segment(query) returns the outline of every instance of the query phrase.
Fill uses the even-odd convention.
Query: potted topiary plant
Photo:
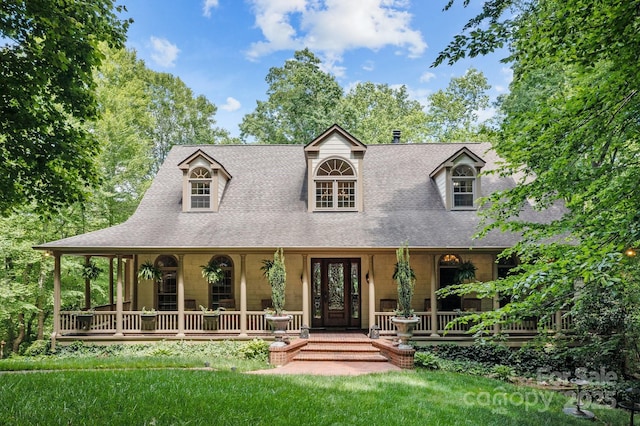
[[[280,346],[285,344],[282,340],[292,316],[284,313],[285,298],[286,278],[285,260],[282,247],[275,251],[273,260],[269,259],[263,260],[262,271],[271,286],[271,290],[272,310],[266,311],[265,318],[269,323],[274,331],[276,341],[273,345]]]
[[[397,334],[399,341],[399,347],[402,349],[407,349],[412,347],[407,343],[413,334],[413,330],[419,321],[418,317],[414,315],[414,311],[411,307],[415,283],[415,274],[413,270],[410,266],[410,259],[408,245],[406,244],[397,249],[396,253],[397,261],[393,275],[393,279],[397,282],[398,302],[398,308],[396,311],[396,316],[391,319],[397,329]]]

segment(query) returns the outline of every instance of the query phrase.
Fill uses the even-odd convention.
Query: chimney
[[[399,130],[393,130],[392,133],[393,136],[392,143],[396,144],[401,142],[400,141],[401,131]]]

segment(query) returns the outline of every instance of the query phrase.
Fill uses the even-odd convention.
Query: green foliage
[[[157,281],[162,277],[162,273],[160,269],[154,265],[151,261],[147,260],[140,265],[138,271],[138,277],[146,280],[150,280]]]
[[[205,265],[201,265],[202,271],[202,276],[206,279],[209,284],[215,284],[223,281],[225,277],[225,273],[220,264],[219,264],[212,259],[210,262]]]
[[[493,366],[492,371],[494,377],[500,380],[507,381],[511,380],[515,375],[515,370],[510,366],[498,364]]]
[[[276,316],[281,315],[284,309],[285,303],[286,273],[285,261],[282,247],[275,251],[273,260],[269,259],[263,260],[262,272],[267,279],[272,289],[271,297],[272,301],[272,306]]]
[[[414,356],[414,364],[418,367],[424,368],[430,370],[436,370],[440,369],[440,359],[434,354],[430,352],[416,352]]]
[[[264,362],[268,361],[269,355],[269,343],[261,339],[254,338],[240,347],[239,351],[245,359],[254,360],[264,361]]]
[[[92,71],[99,66],[104,58],[99,48],[100,41],[113,46],[123,46],[129,21],[122,21],[118,15],[125,10],[122,6],[114,7],[113,0],[98,0],[89,2],[49,0],[34,2],[23,0],[3,0],[0,4],[0,37],[2,45],[0,49],[0,85],[3,89],[0,104],[0,212],[7,212],[10,208],[31,203],[40,211],[65,206],[88,197],[87,187],[96,185],[100,179],[94,159],[99,148],[97,140],[79,124],[98,115]]]
[[[255,110],[244,117],[240,126],[242,139],[254,138],[258,143],[287,144],[307,144],[336,122],[365,144],[391,143],[393,130],[401,130],[401,142],[420,143],[427,141],[446,142],[452,141],[487,140],[493,133],[485,126],[477,125],[477,111],[488,107],[488,97],[485,93],[490,87],[482,73],[472,68],[462,77],[452,79],[447,89],[430,95],[426,113],[419,102],[410,98],[406,87],[393,88],[386,84],[378,84],[367,82],[356,84],[346,95],[334,77],[320,69],[320,60],[308,49],[295,52],[294,59],[286,61],[283,67],[271,68],[266,78],[269,87],[267,101],[258,101]]]
[[[97,278],[103,270],[97,266],[94,262],[89,262],[84,265],[84,266],[81,273],[82,277],[89,280],[93,280]]]
[[[268,101],[258,101],[255,111],[246,115],[240,125],[241,137],[244,141],[249,137],[255,138],[258,143],[279,144],[305,144],[310,142],[333,124],[338,122],[337,108],[343,95],[342,89],[334,77],[320,70],[320,60],[308,49],[294,52],[294,58],[286,61],[283,67],[272,67],[265,80],[269,86],[267,93]]]
[[[32,357],[42,355],[46,355],[50,353],[51,347],[51,340],[35,340],[30,346],[24,350],[23,355],[27,357]]]
[[[412,143],[423,143],[427,138],[427,117],[422,106],[418,101],[410,99],[406,86],[393,88],[386,84],[376,84],[369,82],[357,83],[344,97],[339,106],[339,124],[365,144],[383,144],[392,142],[392,131],[401,130],[401,142]]]
[[[439,58],[454,60],[465,55],[482,53],[508,42],[514,75],[509,94],[500,99],[502,133],[493,146],[504,162],[497,175],[518,177],[516,188],[494,193],[485,201],[483,236],[494,229],[522,234],[522,240],[506,255],[517,255],[522,263],[514,275],[493,284],[469,285],[465,290],[481,292],[484,297],[499,294],[512,300],[502,310],[500,322],[528,316],[548,317],[558,310],[568,310],[576,323],[577,338],[595,344],[587,346],[596,360],[601,354],[633,375],[640,355],[636,343],[640,337],[637,312],[640,308],[639,261],[622,256],[627,248],[640,246],[640,216],[637,212],[640,196],[636,183],[640,179],[638,135],[640,131],[639,63],[637,57],[640,34],[638,30],[638,1],[575,4],[555,0],[530,2],[486,1],[483,11],[464,28],[465,34],[455,40]],[[548,211],[553,218],[543,223],[531,211]]]
[[[413,310],[411,306],[415,284],[415,274],[413,270],[410,266],[410,257],[407,243],[396,250],[397,264],[396,262],[393,278],[397,282],[398,304],[398,310],[401,315],[407,318],[413,316]]]
[[[426,118],[426,123],[430,139],[437,142],[454,142],[487,141],[491,135],[486,129],[477,123],[478,119],[477,112],[489,107],[489,97],[486,93],[491,87],[483,73],[473,68],[469,68],[464,76],[452,78],[446,89],[437,91],[429,96]]]

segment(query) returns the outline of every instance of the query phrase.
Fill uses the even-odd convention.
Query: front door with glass
[[[312,259],[312,319],[312,327],[360,328],[360,259]]]

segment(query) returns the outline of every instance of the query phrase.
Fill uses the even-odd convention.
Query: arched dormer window
[[[476,175],[473,167],[463,164],[454,168],[451,175],[453,191],[453,203],[452,207],[455,209],[465,209],[474,208]]]
[[[183,181],[182,184],[182,212],[215,212],[219,211],[220,204],[226,187],[231,178],[231,176],[225,168],[211,156],[199,149],[177,165],[182,172]]]
[[[314,178],[315,182],[315,206],[316,210],[336,210],[355,211],[357,208],[356,197],[357,177],[353,167],[350,163],[342,159],[336,158],[331,158],[321,163],[318,167]]]
[[[211,191],[212,175],[211,171],[204,167],[196,167],[190,171],[189,177],[190,193],[190,210],[202,209],[209,210],[211,207]]]

